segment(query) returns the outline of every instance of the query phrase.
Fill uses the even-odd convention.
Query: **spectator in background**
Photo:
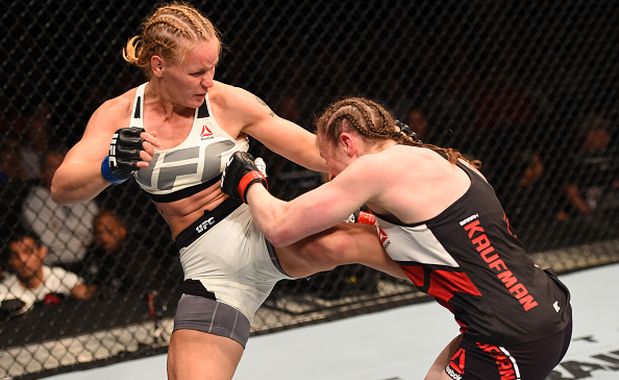
[[[47,122],[51,119],[52,115],[50,106],[46,104],[41,104],[29,118],[22,118],[24,119],[21,125],[25,130],[22,135],[20,153],[22,160],[22,165],[26,171],[28,180],[38,180],[41,173],[42,158],[48,146],[49,136]]]
[[[29,185],[25,171],[21,165],[21,160],[19,154],[19,144],[17,140],[4,136],[0,136],[0,216],[0,238],[7,236],[6,233],[13,227],[14,221],[20,219],[21,207],[24,199],[28,193]]]
[[[484,129],[487,128],[519,128],[523,126],[530,125],[534,123],[540,109],[540,101],[537,97],[540,93],[532,90],[525,86],[517,75],[512,72],[502,70],[498,70],[493,73],[492,80],[482,83],[475,95],[474,104],[478,128]]]
[[[19,142],[15,139],[6,136],[2,136],[2,141],[0,144],[0,186],[12,183],[26,181],[27,177],[26,171],[22,167],[19,152]]]
[[[37,234],[45,246],[49,247],[50,252],[45,262],[50,265],[59,265],[79,273],[79,266],[86,253],[86,249],[92,240],[92,224],[94,216],[98,213],[98,207],[95,201],[82,202],[64,206],[55,203],[52,199],[50,189],[53,175],[62,162],[66,153],[63,149],[48,150],[44,157],[41,170],[41,184],[33,187],[26,198],[22,208],[22,214],[27,226]]]
[[[604,202],[618,191],[617,184],[619,177],[618,152],[615,144],[610,144],[613,139],[610,120],[600,115],[589,115],[581,123],[577,132],[579,134],[576,139],[580,144],[572,156],[566,183],[563,189],[566,201],[565,207],[559,215],[560,219],[565,220],[575,217],[592,215],[596,210],[602,210],[612,206]]]
[[[533,193],[541,185],[545,167],[541,156],[538,151],[526,149],[524,151],[518,152],[505,151],[503,155],[497,156],[496,163],[491,163],[487,168],[485,173],[491,181],[496,192],[500,199],[504,200],[503,204],[508,216],[513,217],[509,211],[517,211],[516,207],[522,209],[525,205],[519,205],[520,201],[530,202],[528,195]]]
[[[545,240],[549,239],[550,230],[546,227],[553,222],[557,209],[556,182],[548,180],[545,175],[545,163],[540,153],[532,149],[525,149],[524,151],[514,153],[508,150],[503,151],[495,160],[495,164],[489,165],[487,174],[502,204],[513,230],[518,233],[529,247],[536,247]]]
[[[10,141],[13,149],[12,154],[17,157],[16,165],[13,170],[20,172],[20,176],[25,180],[35,180],[39,178],[41,158],[47,147],[49,137],[47,124],[52,116],[51,107],[47,104],[43,103],[33,110],[20,113],[17,111],[10,112],[1,119],[0,124],[0,135],[3,141]],[[0,102],[4,109],[11,110],[16,109],[9,99],[2,98]]]
[[[300,125],[304,125],[301,122],[301,108],[297,97],[291,93],[284,93],[278,100],[275,105],[274,110],[280,117],[287,119]]]
[[[100,294],[105,294],[128,291],[139,286],[145,291],[148,286],[149,280],[153,280],[157,271],[154,255],[150,254],[141,256],[136,254],[140,248],[138,242],[130,238],[127,225],[116,213],[108,209],[102,209],[94,219],[94,239],[83,262],[82,276],[88,284],[96,285]]]
[[[422,141],[431,142],[433,139],[432,135],[432,131],[430,130],[426,114],[422,109],[417,107],[413,107],[407,112],[405,122],[417,135]]]
[[[55,304],[61,301],[58,295],[70,296],[77,299],[84,300],[90,299],[96,291],[94,287],[85,285],[78,276],[59,267],[47,267],[43,263],[48,252],[47,247],[42,244],[35,234],[22,229],[19,229],[12,234],[5,249],[9,269],[12,273],[6,276],[0,284],[0,298],[3,310],[14,315],[21,314],[31,309],[37,300]]]

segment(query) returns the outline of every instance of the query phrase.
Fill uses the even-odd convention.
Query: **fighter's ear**
[[[48,253],[48,247],[44,245],[41,245],[38,250],[38,257],[43,261],[47,255]]]
[[[341,146],[345,151],[348,156],[352,156],[356,155],[357,151],[357,147],[356,146],[355,141],[350,133],[346,132],[342,132],[339,137],[338,141]]]
[[[151,58],[151,70],[154,76],[159,77],[161,77],[163,74],[165,63],[165,61],[161,56],[157,55],[153,55]]]

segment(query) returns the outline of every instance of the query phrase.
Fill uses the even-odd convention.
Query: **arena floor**
[[[234,380],[361,380],[420,380],[439,351],[458,331],[449,312],[434,303],[424,303],[351,318],[251,338]],[[572,303],[574,310],[574,334],[570,349],[550,380],[594,379],[607,380],[619,378],[619,297],[616,290],[619,273],[619,263],[560,276],[572,291]],[[165,379],[165,356],[161,355],[89,370],[48,377],[54,380]]]

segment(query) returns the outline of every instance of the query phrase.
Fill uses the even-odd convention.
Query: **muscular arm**
[[[101,176],[101,162],[107,154],[111,137],[115,128],[107,125],[111,120],[107,115],[111,108],[109,103],[104,103],[92,116],[81,139],[68,153],[63,162],[54,175],[51,188],[52,198],[56,203],[65,204],[92,199],[110,184]]]
[[[366,181],[375,171],[365,166],[365,159],[360,158],[331,181],[288,202],[283,201],[273,197],[262,185],[252,185],[247,192],[247,200],[254,218],[269,241],[277,247],[286,246],[336,225],[345,219],[351,214],[378,194],[381,181],[376,178],[371,181]]]
[[[52,198],[56,203],[65,204],[89,200],[95,197],[110,184],[101,176],[101,162],[108,153],[111,139],[115,131],[122,126],[126,126],[129,111],[122,97],[107,101],[93,114],[80,141],[69,151],[63,162],[54,175],[51,188]],[[156,139],[145,131],[140,135],[147,141],[143,145],[144,151],[140,152],[140,157],[143,161],[138,163],[137,167],[146,167],[154,152],[154,148],[158,143]]]
[[[315,171],[326,172],[325,161],[320,157],[316,143],[316,136],[294,123],[278,116],[259,98],[247,91],[239,88],[235,88],[231,93],[229,107],[242,115],[242,121],[243,127],[241,131],[251,136],[265,145],[268,149],[302,166]]]

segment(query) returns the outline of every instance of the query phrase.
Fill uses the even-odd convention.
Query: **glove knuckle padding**
[[[117,146],[116,151],[116,155],[118,158],[117,162],[126,163],[138,163],[139,159],[140,150],[135,148],[130,148],[120,145],[122,146]]]
[[[140,154],[144,140],[140,136],[142,129],[134,126],[129,128],[123,128],[119,129],[115,132],[114,137],[110,146],[110,170],[117,178],[128,178],[137,168],[136,164],[141,161]]]
[[[265,177],[258,169],[254,162],[252,155],[246,152],[235,152],[229,160],[223,172],[221,184],[221,190],[226,194],[232,197],[245,200],[245,194],[250,185],[256,182],[262,182],[266,188],[268,185]]]
[[[135,138],[139,138],[140,135],[142,131],[142,129],[137,127],[130,127],[126,128],[122,128],[118,130],[117,131],[118,134],[124,138],[131,138],[131,137]]]
[[[142,129],[135,127],[128,128],[122,128],[116,131],[118,135],[118,143],[124,146],[137,147],[141,147],[144,140],[140,136]]]

